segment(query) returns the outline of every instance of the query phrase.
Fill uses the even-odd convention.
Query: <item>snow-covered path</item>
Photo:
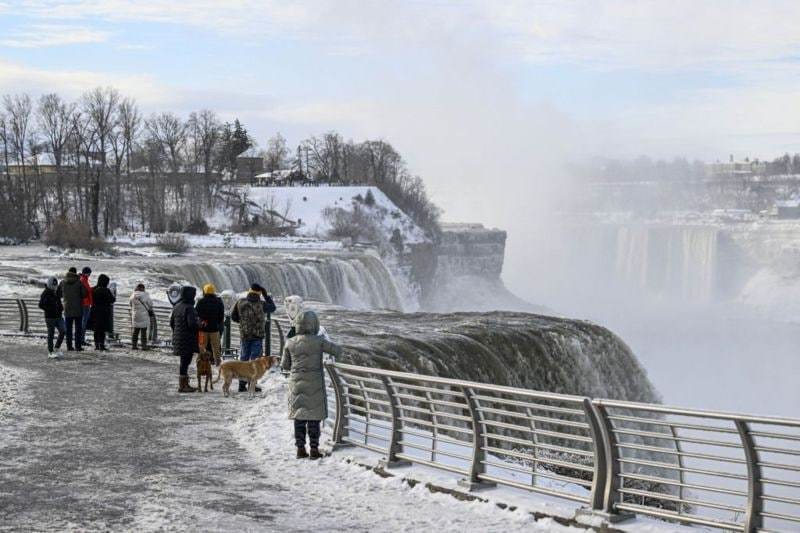
[[[267,376],[263,395],[253,401],[240,394],[225,400],[217,389],[211,394],[177,395],[176,386],[177,361],[164,355],[132,356],[121,353],[99,355],[89,352],[60,361],[47,361],[41,346],[4,341],[0,349],[0,372],[22,384],[24,401],[8,401],[0,412],[0,530],[61,531],[71,529],[90,530],[317,531],[505,531],[523,528],[548,531],[565,529],[546,519],[536,523],[528,513],[504,511],[487,504],[461,502],[445,495],[433,495],[420,486],[412,490],[397,478],[383,479],[362,468],[345,463],[340,453],[317,462],[295,460],[289,422],[285,417],[285,385],[280,375]]]

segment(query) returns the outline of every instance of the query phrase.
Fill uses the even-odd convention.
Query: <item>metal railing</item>
[[[800,530],[800,420],[673,408],[659,405],[594,399],[363,367],[332,362],[326,364],[334,445],[354,445],[384,454],[386,466],[416,463],[462,475],[461,484],[473,490],[482,486],[504,485],[574,501],[584,505],[584,511],[615,521],[634,513],[680,522],[740,531]]]
[[[30,298],[0,298],[0,330],[12,331],[21,335],[44,336],[47,331],[43,316],[38,307],[38,300]],[[172,333],[169,325],[172,307],[154,301],[153,314],[150,318],[150,326],[147,331],[148,343],[151,347],[159,347],[168,348],[171,344]],[[115,303],[113,309],[113,330],[110,335],[111,340],[123,343],[130,343],[132,333],[129,302],[126,300]],[[284,326],[277,320],[273,318],[265,325],[266,354],[281,355],[285,343]],[[226,327],[230,331],[229,335],[223,335],[223,352],[232,356],[238,354],[240,342],[239,328],[226,317]]]

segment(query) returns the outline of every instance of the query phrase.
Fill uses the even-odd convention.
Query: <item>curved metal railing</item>
[[[384,454],[386,466],[416,463],[462,475],[461,484],[471,489],[500,484],[583,503],[585,510],[615,520],[634,513],[680,522],[741,531],[800,530],[800,420],[674,408],[659,405],[594,399],[363,367],[333,362],[326,364],[331,404],[334,445],[354,445]]]

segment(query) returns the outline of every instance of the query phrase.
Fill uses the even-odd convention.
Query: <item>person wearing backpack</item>
[[[59,285],[57,293],[59,297],[63,298],[64,316],[65,316],[67,351],[83,351],[82,340],[84,335],[82,323],[82,317],[83,309],[82,302],[88,293],[88,291],[82,283],[78,275],[75,267],[71,267]],[[73,346],[73,339],[75,342]]]
[[[150,324],[150,320],[154,313],[152,300],[146,291],[143,283],[139,283],[130,297],[130,307],[132,334],[132,349],[137,351],[139,338],[141,337],[141,347],[144,351],[148,350],[147,341],[147,334]]]
[[[264,341],[266,325],[269,315],[275,311],[276,307],[273,300],[266,290],[258,284],[253,283],[245,298],[238,301],[234,307],[231,316],[231,321],[239,323],[241,344],[240,349],[240,361],[252,360],[262,356],[264,348]],[[246,392],[248,382],[244,380],[239,380],[239,392]],[[256,392],[261,392],[260,388],[256,386]]]
[[[57,291],[59,286],[58,280],[54,276],[47,279],[45,288],[41,294],[38,306],[44,313],[47,330],[47,343],[49,358],[58,359],[64,355],[60,348],[65,337],[65,325],[63,316],[64,308]],[[55,330],[58,330],[58,337],[54,345]]]

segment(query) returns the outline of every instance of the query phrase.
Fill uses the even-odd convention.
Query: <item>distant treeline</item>
[[[192,224],[211,213],[222,199],[221,191],[243,181],[242,161],[263,159],[263,170],[292,169],[293,175],[307,181],[349,184],[375,184],[427,231],[437,233],[439,210],[429,201],[421,178],[411,175],[403,159],[389,143],[382,140],[346,141],[336,131],[310,137],[291,150],[280,133],[268,140],[263,151],[240,121],[222,122],[213,110],[200,110],[182,118],[168,111],[144,117],[135,101],[112,88],[98,88],[84,94],[76,101],[68,101],[57,94],[47,94],[34,101],[28,94],[4,95],[0,107],[0,236],[22,239],[40,236],[61,219],[85,225],[94,236],[107,236],[117,228],[129,229],[133,225],[155,233]]]

